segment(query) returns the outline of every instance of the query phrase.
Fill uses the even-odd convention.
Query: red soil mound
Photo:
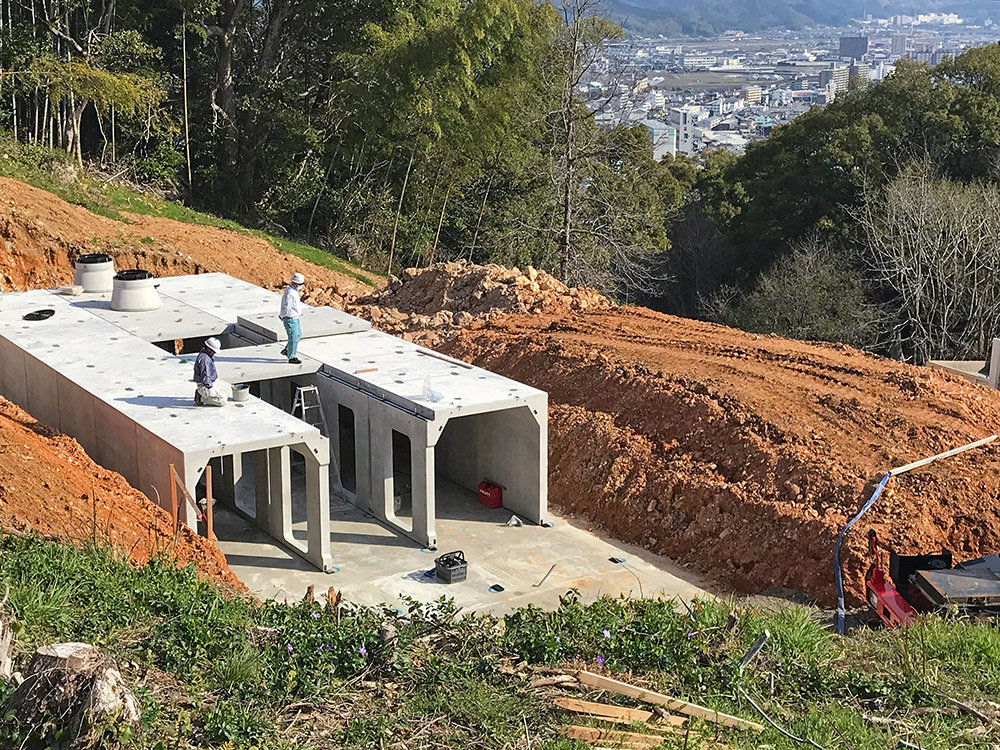
[[[837,346],[782,340],[626,307],[561,316],[511,316],[466,331],[442,345],[442,350],[550,392],[550,496],[552,503],[601,525],[612,535],[698,567],[708,575],[744,593],[784,586],[808,592],[824,605],[833,599],[833,549],[837,533],[867,495],[866,484],[893,467],[991,434],[1000,428],[1000,394],[939,373]],[[859,602],[867,559],[864,536],[869,527],[901,552],[935,551],[946,545],[961,560],[1000,550],[1000,447],[990,446],[893,480],[889,490],[850,535],[845,549],[848,591]]]
[[[351,277],[280,252],[264,241],[243,233],[136,214],[125,214],[128,223],[93,214],[81,207],[72,205],[52,194],[11,179],[0,178],[0,292],[33,288],[51,287],[69,283],[73,280],[73,258],[84,252],[104,252],[114,256],[118,268],[142,267],[161,277],[204,272],[223,272],[270,289],[282,287],[294,270],[304,273],[308,280],[306,301],[315,296],[320,303],[341,306],[345,297],[351,298],[371,292],[371,288]]]
[[[123,477],[94,463],[76,441],[39,423],[14,404],[0,397],[0,527],[17,531],[34,530],[46,536],[79,541],[93,540],[110,544],[133,562],[142,563],[154,556],[176,557],[178,564],[194,563],[201,575],[227,587],[244,591],[243,586],[230,571],[222,554],[214,545],[183,526],[174,543],[170,515],[128,484]]]

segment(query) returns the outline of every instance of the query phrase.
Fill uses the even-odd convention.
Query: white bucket
[[[246,402],[249,398],[249,385],[234,385],[232,389],[232,397],[234,402]]]

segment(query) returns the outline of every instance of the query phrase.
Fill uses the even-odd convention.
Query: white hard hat
[[[204,342],[206,347],[214,352],[218,353],[222,348],[221,342],[217,338],[213,337],[208,339]]]
[[[296,272],[291,277],[291,283],[296,284],[303,284],[305,280],[303,274]]]

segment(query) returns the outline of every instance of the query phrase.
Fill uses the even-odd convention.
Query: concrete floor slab
[[[558,607],[559,597],[575,587],[586,602],[603,595],[656,596],[686,599],[711,597],[698,577],[668,560],[638,548],[604,539],[557,516],[551,529],[530,525],[507,527],[510,511],[488,509],[475,501],[475,495],[439,477],[437,498],[439,550],[424,550],[341,498],[332,498],[331,543],[335,574],[320,574],[304,561],[277,544],[240,513],[216,505],[215,531],[230,567],[257,597],[293,601],[301,599],[310,584],[319,593],[332,586],[354,603],[405,608],[401,596],[429,602],[448,595],[464,610],[502,614],[530,603],[547,608]],[[468,576],[465,582],[447,584],[426,575],[438,555],[462,549],[468,561]],[[297,507],[293,519],[294,534],[300,538],[306,533],[301,509]],[[489,590],[496,583],[503,587],[502,593]],[[623,559],[625,563],[612,563],[611,557]],[[249,511],[249,499],[239,501]],[[553,563],[557,567],[545,578]]]

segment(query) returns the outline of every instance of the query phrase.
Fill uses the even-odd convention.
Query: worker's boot
[[[287,348],[283,348],[280,353],[282,356],[286,356],[287,358],[288,351],[287,353]]]
[[[299,365],[303,363],[299,360],[296,356],[296,358],[290,358],[288,361],[289,364]]]

